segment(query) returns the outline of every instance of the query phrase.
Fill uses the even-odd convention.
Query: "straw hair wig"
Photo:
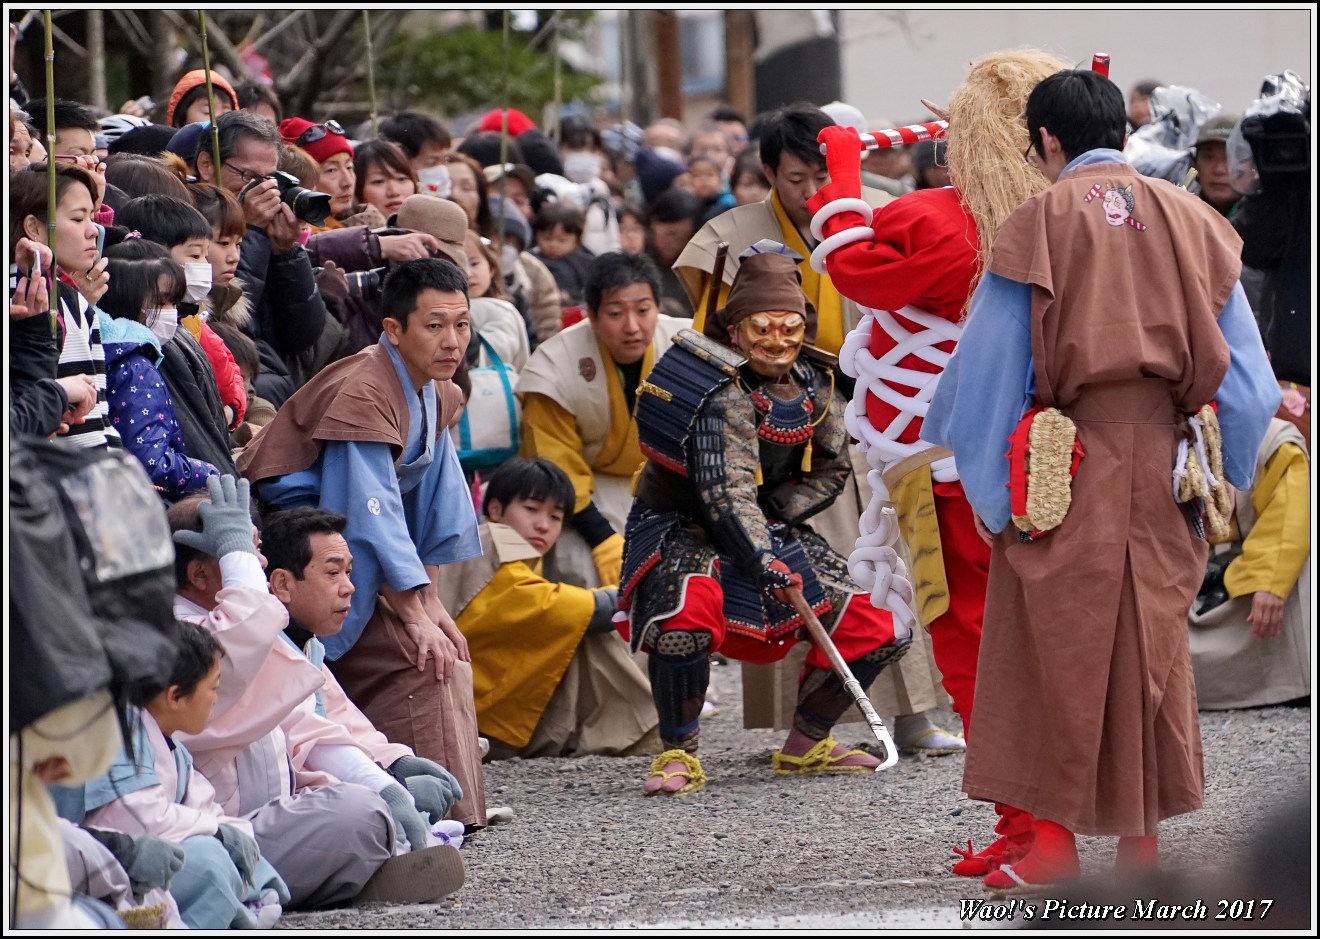
[[[978,281],[988,266],[991,247],[996,230],[1018,206],[1050,184],[1041,172],[1023,160],[1029,141],[1024,115],[1027,98],[1035,85],[1048,76],[1071,67],[1070,63],[1040,50],[1022,49],[988,54],[973,63],[964,83],[955,90],[948,104],[947,159],[952,182],[976,223],[980,246],[977,277]]]

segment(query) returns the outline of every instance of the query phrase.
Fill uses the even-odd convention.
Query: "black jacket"
[[[10,415],[12,431],[46,438],[56,432],[68,407],[68,397],[55,379],[59,354],[58,338],[50,315],[34,315],[10,321],[9,380],[11,395]]]
[[[312,347],[320,337],[326,323],[327,311],[314,282],[313,269],[306,250],[298,245],[285,254],[274,254],[265,231],[249,225],[242,241],[238,272],[252,309],[252,320],[244,329],[257,345],[263,369],[255,382],[257,393],[279,408],[297,389],[285,359],[294,357]]]
[[[159,369],[169,391],[175,414],[181,429],[187,454],[196,459],[204,460],[217,468],[222,474],[237,475],[223,410],[213,369],[200,344],[187,329],[179,328],[169,342],[164,343],[161,351],[163,356]]]

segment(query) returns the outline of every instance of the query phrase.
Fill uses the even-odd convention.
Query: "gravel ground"
[[[962,756],[908,758],[876,776],[778,778],[770,770],[770,754],[781,744],[781,732],[742,729],[739,670],[736,665],[711,669],[721,711],[703,724],[701,759],[710,780],[704,791],[677,799],[645,798],[640,794],[650,757],[516,760],[486,765],[488,802],[513,807],[516,819],[475,834],[463,845],[468,884],[455,895],[433,906],[368,907],[285,916],[282,925],[295,928],[563,929],[576,927],[837,928],[956,928],[959,898],[986,896],[979,882],[949,875],[949,845],[973,839],[979,849],[996,821],[991,805],[967,800],[960,792]],[[1311,792],[1311,708],[1282,708],[1201,714],[1206,776],[1206,808],[1161,827],[1163,868],[1188,871],[1212,869],[1238,861],[1250,836],[1294,794]],[[1114,840],[1080,838],[1083,872],[1098,873],[1112,865]],[[854,745],[867,739],[865,724],[840,726],[840,739]],[[955,727],[952,711],[943,712],[941,724]]]

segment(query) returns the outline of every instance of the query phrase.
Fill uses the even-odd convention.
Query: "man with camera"
[[[247,225],[239,260],[239,274],[255,315],[244,330],[255,340],[261,359],[261,373],[255,381],[257,393],[279,407],[297,390],[286,360],[313,347],[325,327],[327,310],[314,282],[312,263],[298,240],[302,224],[292,203],[296,202],[296,187],[283,188],[275,176],[280,138],[273,126],[247,111],[234,111],[221,115],[201,140],[194,163],[198,178],[212,180],[235,195],[243,207]],[[211,133],[219,136],[220,165],[218,174],[213,159]]]

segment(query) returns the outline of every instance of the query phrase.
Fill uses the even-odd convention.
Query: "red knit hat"
[[[172,126],[174,114],[179,103],[186,94],[199,86],[204,86],[206,81],[206,70],[198,69],[187,73],[179,79],[174,88],[168,103],[166,114],[165,123]],[[227,94],[234,110],[239,109],[236,93],[226,79],[217,72],[211,71],[211,80],[214,92],[217,96],[223,93]]]
[[[354,155],[354,151],[345,134],[327,130],[324,136],[315,141],[299,144],[298,140],[308,129],[319,125],[298,116],[284,119],[279,126],[280,133],[285,142],[299,147],[309,154],[318,164],[323,164],[336,153],[347,153],[351,159]]]
[[[512,136],[517,136],[528,130],[536,129],[536,125],[527,115],[516,109],[508,109],[508,133]],[[477,126],[477,130],[484,132],[500,133],[503,114],[500,109],[494,109],[484,115]]]

